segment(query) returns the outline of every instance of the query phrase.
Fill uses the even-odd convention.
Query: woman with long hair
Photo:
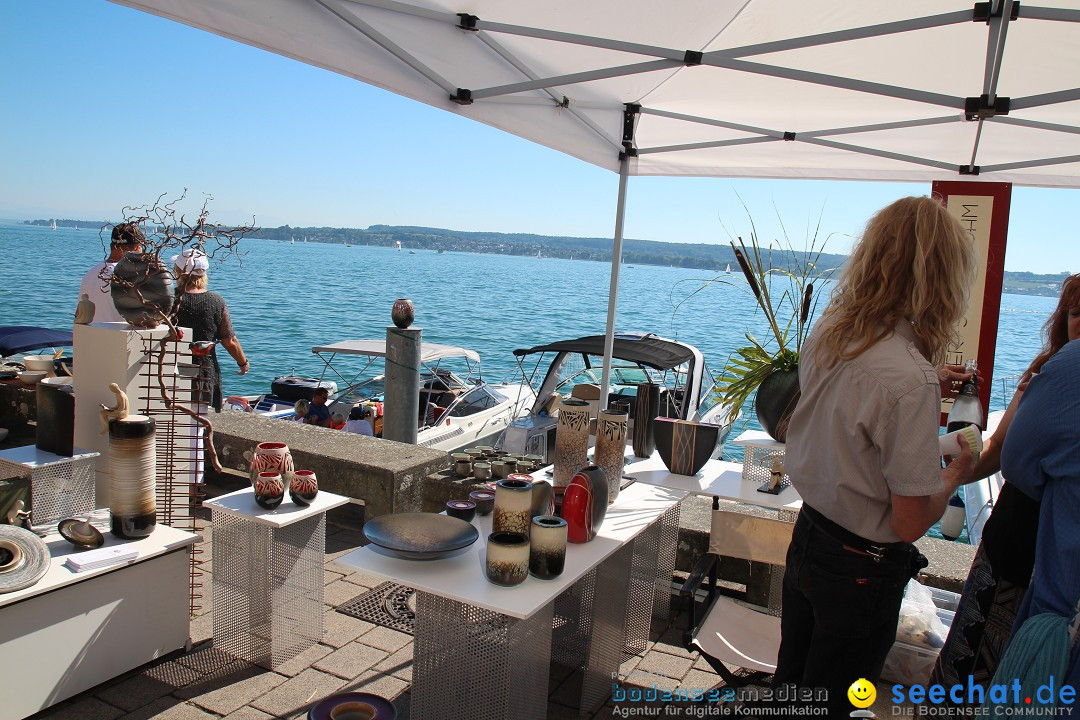
[[[783,587],[782,639],[775,676],[775,684],[827,689],[830,717],[842,717],[851,709],[846,690],[858,679],[877,680],[894,639],[904,586],[925,562],[912,543],[941,517],[949,497],[971,476],[974,460],[965,446],[943,471],[938,436],[941,390],[939,372],[966,309],[975,267],[974,245],[957,220],[934,198],[902,198],[878,212],[869,222],[800,357],[799,374],[802,395],[791,420],[785,456],[787,471],[804,501],[789,549]]]
[[[969,681],[985,686],[991,681],[1031,579],[1035,561],[1035,550],[1040,508],[1038,502],[1020,491],[1006,479],[983,530],[982,539],[967,578],[948,638],[937,660],[931,682],[948,686]],[[1044,345],[1022,376],[1016,391],[993,434],[986,442],[975,468],[974,480],[985,478],[1001,470],[1001,451],[1020,400],[1031,378],[1039,373],[1045,363],[1070,341],[1080,338],[1080,274],[1074,274],[1064,280],[1058,303],[1043,327]]]

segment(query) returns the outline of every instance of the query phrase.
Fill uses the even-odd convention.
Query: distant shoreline
[[[472,232],[427,227],[374,225],[367,228],[293,227],[287,225],[276,228],[261,228],[251,239],[292,242],[313,242],[376,246],[392,248],[399,243],[403,249],[496,254],[611,262],[610,248],[611,238],[590,238],[538,235],[518,233]],[[730,264],[738,275],[738,267],[731,248],[727,244],[679,243],[625,239],[622,262],[626,265],[646,265],[678,267],[723,273]],[[1009,294],[1057,297],[1067,272],[1044,274],[1005,271],[1002,292]],[[56,218],[57,227],[100,230],[110,222],[97,220],[89,221]],[[822,271],[838,267],[847,259],[845,255],[822,253],[818,265]],[[54,219],[25,220],[20,224],[50,227]]]

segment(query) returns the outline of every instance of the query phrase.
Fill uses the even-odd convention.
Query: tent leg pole
[[[600,398],[600,409],[606,409],[610,382],[618,293],[618,282],[621,263],[626,199],[629,171],[629,156],[623,155],[620,165],[619,186],[609,290],[609,295]]]

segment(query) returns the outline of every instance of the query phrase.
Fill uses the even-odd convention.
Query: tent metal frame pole
[[[622,253],[624,220],[629,173],[630,158],[628,153],[622,153],[620,160],[619,185],[612,258],[609,287],[609,293],[600,397],[601,409],[606,409],[610,382],[618,295],[618,284]]]
[[[339,0],[315,0],[321,5],[344,22],[378,45],[450,95],[456,90],[455,86],[411,54],[367,23],[363,21],[345,9]]]

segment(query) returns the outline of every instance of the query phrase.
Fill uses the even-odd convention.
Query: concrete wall
[[[284,442],[289,446],[296,469],[310,469],[316,473],[320,488],[362,501],[364,514],[354,517],[354,523],[389,513],[422,511],[427,477],[446,468],[449,461],[446,452],[283,420],[267,418],[245,413],[225,411],[211,416],[214,427],[214,438],[220,462],[225,469],[247,476],[253,451],[259,442]]]

